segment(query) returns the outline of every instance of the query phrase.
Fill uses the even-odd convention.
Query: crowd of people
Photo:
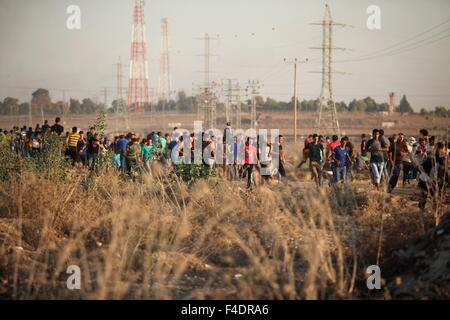
[[[311,175],[319,188],[327,177],[330,184],[346,182],[348,175],[351,179],[355,179],[355,171],[369,171],[373,185],[379,191],[384,189],[390,194],[396,188],[401,172],[403,185],[409,184],[415,180],[420,190],[420,197],[419,204],[420,208],[424,208],[428,197],[437,194],[445,194],[446,190],[449,185],[449,173],[450,159],[449,155],[450,143],[443,140],[438,142],[435,136],[430,136],[427,129],[420,129],[418,141],[415,137],[407,137],[402,133],[386,136],[383,129],[373,129],[371,136],[362,133],[359,151],[346,135],[340,138],[335,134],[331,138],[314,134],[307,137],[304,142],[303,157],[297,168],[309,161]]]
[[[201,164],[210,175],[220,174],[230,179],[247,178],[247,189],[252,189],[255,183],[254,172],[259,170],[262,183],[275,179],[281,180],[286,174],[285,165],[287,161],[283,135],[278,136],[275,143],[265,142],[261,143],[259,136],[234,136],[229,122],[223,132],[223,143],[218,143],[217,138],[214,134],[202,133],[200,137],[193,134],[185,135],[175,128],[172,133],[152,132],[140,138],[134,133],[121,134],[116,136],[100,135],[93,126],[86,133],[75,126],[65,133],[59,116],[51,127],[46,119],[43,125],[37,124],[35,128],[27,127],[0,130],[0,143],[4,146],[8,146],[20,156],[31,157],[42,150],[44,136],[55,135],[61,138],[64,144],[62,153],[71,163],[73,167],[95,169],[100,154],[111,154],[117,171],[131,176],[144,172],[151,173],[153,163],[158,163],[176,174],[180,174],[180,166],[190,169],[192,161],[176,161],[191,152],[190,159],[194,159],[196,151],[201,151]],[[427,198],[437,192],[444,192],[449,183],[449,143],[429,135],[426,129],[420,130],[418,140],[414,137],[407,137],[402,133],[386,136],[383,129],[373,129],[371,134],[362,134],[359,148],[346,136],[340,137],[336,135],[327,138],[317,134],[310,134],[304,141],[302,161],[298,164],[297,170],[308,162],[312,178],[319,189],[325,183],[332,185],[356,179],[356,172],[369,171],[373,185],[378,190],[385,190],[390,193],[395,189],[401,174],[403,186],[416,180],[421,192],[420,207],[424,209]],[[219,162],[218,155],[225,157]]]
[[[270,172],[265,176],[264,181],[271,179],[274,175],[285,176],[285,172],[282,162],[276,170],[270,170],[273,151],[271,143],[267,143],[264,149],[265,157],[261,159],[259,150],[259,137],[233,137],[231,133],[231,124],[228,122],[222,137],[228,136],[231,143],[227,144],[224,137],[223,144],[219,144],[214,134],[202,132],[199,137],[193,133],[186,136],[183,131],[175,127],[172,133],[152,132],[140,138],[136,134],[131,132],[114,136],[106,135],[102,136],[97,132],[95,127],[90,127],[87,133],[77,127],[65,132],[58,116],[51,127],[46,119],[42,126],[37,124],[35,128],[24,126],[20,128],[15,126],[10,130],[0,128],[0,141],[2,145],[7,145],[20,157],[31,157],[42,150],[45,135],[58,136],[63,142],[62,154],[71,162],[73,167],[94,170],[97,164],[99,155],[109,153],[113,156],[115,168],[120,172],[133,176],[142,172],[151,172],[151,165],[156,162],[178,174],[181,166],[190,169],[190,165],[194,163],[196,149],[200,150],[201,165],[206,166],[209,175],[223,174],[232,179],[243,177],[247,178],[247,185],[250,190],[254,185],[254,177],[253,173],[255,168],[262,168]],[[279,157],[283,162],[284,156],[282,150],[283,136],[278,136]],[[190,161],[185,160],[184,155],[191,153]],[[222,171],[218,169],[221,163],[225,163]],[[221,146],[225,146],[221,153],[218,149]],[[175,161],[179,158],[185,161]],[[232,157],[226,156],[228,152]],[[243,150],[242,155],[238,150]],[[219,161],[219,156],[224,158]]]

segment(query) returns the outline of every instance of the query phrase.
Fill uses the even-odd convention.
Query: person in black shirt
[[[324,151],[323,145],[319,142],[319,137],[316,133],[313,136],[313,141],[314,142],[310,143],[309,149],[310,151],[309,155],[310,163],[310,169],[313,177],[316,183],[317,187],[320,187],[321,182],[322,170],[322,164],[324,157],[323,153]]]
[[[51,127],[51,132],[55,132],[59,137],[64,131],[64,127],[61,125],[60,124],[61,120],[58,116],[55,120],[55,124],[52,126]]]
[[[448,167],[450,164],[448,154],[448,150],[443,142],[438,142],[436,146],[436,150],[432,157],[428,157],[422,164],[420,167],[420,173],[418,185],[420,189],[419,208],[424,210],[428,197],[432,198],[434,209],[437,205],[436,200],[446,194],[446,189],[450,179],[448,171]],[[434,193],[438,193],[437,197]]]
[[[104,147],[99,138],[97,133],[95,133],[87,143],[87,155],[88,165],[89,169],[93,170],[95,167],[96,162],[100,151],[104,149]]]
[[[286,177],[286,172],[284,166],[284,164],[286,160],[286,154],[284,150],[283,149],[284,137],[283,135],[279,135],[279,168],[278,170],[281,177]]]
[[[45,120],[43,126],[40,128],[42,128],[42,132],[44,133],[48,132],[51,128],[49,124],[48,125],[48,120]]]

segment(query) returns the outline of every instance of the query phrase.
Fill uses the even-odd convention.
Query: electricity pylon
[[[149,104],[149,81],[148,68],[147,51],[146,28],[144,13],[145,4],[143,0],[134,0],[132,35],[130,61],[130,68],[128,92],[128,106],[130,110],[137,111],[144,110],[144,106]]]
[[[171,91],[170,65],[169,48],[168,22],[167,17],[161,20],[161,38],[160,61],[160,69],[158,87],[158,99],[164,101],[170,101],[172,92]]]
[[[346,50],[345,48],[333,47],[333,27],[340,26],[348,26],[345,24],[334,22],[331,17],[331,12],[329,6],[326,4],[324,17],[322,22],[311,23],[314,25],[320,25],[323,29],[323,33],[322,46],[311,48],[322,50],[322,84],[318,107],[317,108],[317,114],[315,132],[318,133],[325,133],[340,134],[340,128],[337,116],[336,106],[333,97],[332,74],[337,73],[343,74],[345,73],[334,71],[332,69],[332,56],[333,50]]]
[[[210,47],[210,40],[217,40],[217,38],[211,37],[207,32],[204,37],[196,39],[204,41],[204,55],[200,55],[204,57],[204,70],[201,72],[204,73],[204,81],[202,86],[200,86],[200,92],[197,98],[198,105],[199,109],[199,115],[201,114],[204,125],[208,128],[216,128],[216,110],[217,96],[215,92],[216,87],[216,83],[210,81],[210,60],[211,56]]]

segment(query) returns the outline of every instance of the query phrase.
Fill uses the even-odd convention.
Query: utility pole
[[[29,103],[28,113],[28,117],[29,127],[32,127],[32,98]]]
[[[296,57],[294,60],[288,61],[285,57],[284,62],[286,63],[295,65],[294,66],[294,116],[293,124],[294,134],[294,143],[297,143],[297,103],[298,99],[297,90],[298,86],[297,85],[297,64],[303,63],[307,63],[309,59],[306,59],[302,61],[299,61]]]
[[[107,89],[108,90],[106,86],[104,89],[104,105],[106,110],[107,108],[107,103],[108,93]]]
[[[242,123],[241,98],[241,90],[240,85],[238,82],[236,85],[237,96],[236,97],[236,111],[235,116],[236,114],[236,120],[235,127],[238,129],[242,129]]]
[[[64,127],[66,124],[66,118],[67,114],[66,109],[66,92],[64,89],[62,92],[62,98],[63,106],[62,104],[63,121]]]
[[[225,109],[226,117],[226,121],[227,123],[231,121],[231,117],[232,99],[232,79],[227,79],[228,84],[227,91],[227,100]]]
[[[314,47],[311,49],[318,49],[322,51],[322,71],[320,72],[322,75],[322,85],[319,99],[318,112],[316,120],[316,133],[340,134],[340,130],[335,103],[333,99],[332,82],[332,73],[338,73],[345,74],[341,72],[332,71],[332,54],[333,50],[347,50],[344,48],[333,47],[332,35],[333,27],[340,26],[348,26],[345,24],[334,22],[331,17],[331,12],[329,6],[326,5],[323,21],[311,24],[322,26],[323,32],[322,47]]]

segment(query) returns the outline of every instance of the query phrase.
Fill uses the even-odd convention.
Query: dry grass
[[[389,266],[392,250],[401,246],[433,224],[433,217],[408,208],[401,199],[352,185],[331,190],[327,188],[318,193],[312,188],[305,188],[310,182],[291,177],[287,183],[259,187],[251,194],[241,189],[241,182],[231,182],[218,179],[202,180],[190,187],[156,169],[153,176],[145,176],[142,182],[124,182],[111,172],[95,176],[84,173],[74,173],[64,182],[50,181],[35,174],[22,174],[17,180],[1,183],[0,192],[0,297],[23,299],[45,298],[86,299],[318,299],[380,298],[389,297],[389,292],[374,294],[365,287],[365,268],[380,259],[381,266]],[[82,269],[82,289],[73,291],[66,289],[66,267],[77,264]],[[384,233],[380,233],[380,219],[383,215]]]

